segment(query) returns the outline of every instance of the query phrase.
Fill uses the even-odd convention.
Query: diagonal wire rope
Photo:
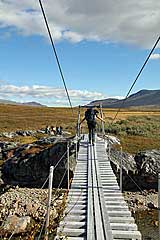
[[[44,219],[42,226],[37,240],[40,240],[44,227],[45,223],[45,221]],[[46,219],[46,216],[45,217]]]
[[[159,36],[152,48],[144,63],[141,68],[136,77],[129,90],[126,96],[123,100],[121,104],[120,105],[120,106],[115,115],[115,116],[110,125],[112,125],[115,120],[117,117],[117,116],[121,109],[124,105],[125,102],[129,96],[129,95],[131,92],[133,88],[141,74],[143,70],[148,62],[150,58],[150,57],[155,49],[160,40],[160,36]]]
[[[42,2],[43,1],[39,0],[39,3],[42,13],[46,26],[48,33],[51,43],[54,55],[55,55],[56,60],[60,74],[62,80],[67,96],[70,106],[72,110],[72,116],[73,114],[73,108],[69,94],[65,80],[61,65],[59,59],[56,49],[52,36],[48,22],[45,12],[44,8],[42,4]]]
[[[52,200],[56,195],[63,180],[67,171],[67,168],[62,176],[58,186],[52,197]],[[38,240],[40,240],[44,227],[46,220],[46,214],[45,216],[40,232],[38,238]],[[53,172],[55,169],[59,164],[63,158],[66,154],[68,150],[68,148],[61,157],[57,163],[54,167]],[[48,177],[46,180],[48,180],[49,176]],[[45,182],[46,184],[46,181]]]
[[[142,189],[136,182],[129,174],[130,173],[126,172],[128,176],[134,184],[135,184],[142,194],[145,192],[142,190]],[[150,196],[151,195],[147,195],[148,199],[152,202],[152,200]],[[148,206],[148,208],[152,209],[152,208]],[[123,166],[122,165],[122,167],[123,167]],[[146,201],[146,203],[147,203],[147,202]]]
[[[43,189],[49,178],[49,174],[41,187],[41,189]]]
[[[67,153],[67,149],[56,164],[54,167],[53,165],[54,169],[55,171],[55,169],[59,164],[63,158]]]
[[[53,195],[52,198],[53,199],[56,195],[62,182],[67,171],[67,169],[66,169],[61,179],[57,189],[56,190]],[[38,240],[40,240],[40,238],[41,238],[44,227],[46,220],[46,213],[44,219],[39,235],[38,238]],[[53,171],[54,171],[54,170],[53,169]],[[52,204],[53,204],[53,203],[52,202]]]
[[[56,195],[62,182],[67,171],[67,169],[66,169],[61,179],[57,188],[52,197],[52,200]],[[40,240],[40,238],[41,238],[44,227],[46,220],[46,213],[44,219],[39,235],[38,238],[38,240]],[[53,205],[53,202],[52,203]]]

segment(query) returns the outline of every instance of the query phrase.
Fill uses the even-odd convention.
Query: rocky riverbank
[[[131,211],[134,213],[137,211],[149,210],[156,209],[157,209],[158,212],[158,192],[157,192],[154,190],[148,190],[150,191],[145,190],[142,192],[123,192],[124,197]]]
[[[48,189],[39,189],[33,188],[35,189],[21,188],[17,187],[15,188],[11,188],[0,196],[0,235],[1,239],[6,239],[14,233],[14,235],[23,237],[25,237],[21,239],[35,239],[34,237],[39,234],[43,224],[45,220],[47,207]],[[65,206],[66,192],[63,190],[57,189],[53,189],[50,216],[50,224],[52,228],[52,231],[55,231],[60,217],[63,212]]]
[[[132,212],[149,210],[158,208],[158,194],[157,190],[158,180],[158,173],[160,170],[160,150],[142,151],[134,155],[129,154],[125,152],[122,152],[116,148],[120,148],[120,143],[119,139],[114,136],[107,135],[106,138],[106,150],[108,154],[111,161],[111,164],[118,181],[120,181],[120,168],[122,162],[123,188],[123,194],[126,201],[129,207]],[[116,146],[119,145],[119,147]]]
[[[54,136],[49,136],[28,144],[18,145],[11,143],[1,142],[1,152],[0,157],[3,161],[1,186],[0,187],[1,192],[0,199],[0,230],[2,239],[7,239],[14,233],[15,237],[28,240],[33,239],[40,233],[45,218],[47,202],[47,189],[40,189],[48,176],[50,165],[56,165],[58,161],[62,158],[62,160],[60,164],[54,172],[54,187],[58,186],[64,174],[64,181],[61,182],[61,187],[65,188],[67,177],[65,173],[67,169],[67,143],[69,140],[70,148],[69,154],[70,156],[70,177],[72,178],[76,164],[75,155],[75,145],[74,138],[69,138],[61,137],[61,139]],[[109,152],[112,166],[119,181],[120,160],[122,156],[123,170],[123,184],[124,196],[132,213],[136,216],[141,212],[150,212],[157,211],[158,204],[157,183],[157,175],[160,168],[160,151],[156,150],[141,152],[134,156],[126,153],[122,153],[114,148],[113,144],[119,142],[115,137],[109,137],[110,144],[112,145]],[[51,208],[51,228],[55,231],[65,205],[66,193],[64,190],[59,190],[53,189],[53,196]],[[154,227],[157,227],[157,218],[153,216]],[[142,217],[138,216],[138,220]]]
[[[124,192],[124,197],[134,217],[139,230],[141,232],[143,240],[158,240],[159,238],[159,232],[158,228],[159,224],[158,219],[158,193],[153,190],[149,190],[149,191],[144,190],[143,192]]]
[[[75,156],[75,145],[74,138],[68,138],[60,137],[62,138],[51,137],[43,138],[33,143],[28,144],[24,144],[20,146],[10,149],[2,148],[2,156],[4,162],[2,166],[2,178],[5,184],[16,185],[20,186],[33,187],[41,187],[44,182],[48,176],[49,172],[50,165],[56,166],[54,172],[53,187],[57,187],[61,181],[61,187],[65,187],[67,183],[67,146],[69,143],[69,152],[70,160],[69,164],[70,172],[70,177],[72,177],[76,163]],[[63,174],[64,176],[63,180],[62,178]]]
[[[70,162],[69,166],[70,170],[70,178],[72,178],[76,163],[75,156],[75,141],[73,137],[55,136],[48,136],[31,143],[21,145],[11,142],[0,142],[1,150],[0,158],[2,162],[0,188],[0,239],[9,239],[10,236],[13,235],[12,239],[35,239],[40,233],[44,224],[46,215],[48,194],[48,190],[43,188],[48,186],[48,178],[50,165],[57,166],[54,170],[53,186],[53,190],[50,217],[50,226],[54,236],[54,231],[56,231],[57,225],[65,207],[66,191],[61,189],[66,188],[67,182],[67,146],[69,146],[69,152]]]
[[[123,183],[123,191],[124,197],[136,221],[138,228],[142,235],[142,240],[155,240],[159,239],[158,222],[158,195],[157,191],[158,185],[158,173],[160,170],[160,149],[155,149],[148,151],[149,150],[138,152],[135,156],[116,149],[121,148],[114,145],[120,144],[119,140],[114,137],[108,137],[110,144],[110,149],[107,143],[106,148],[110,157],[112,167],[119,182],[120,170],[121,163],[122,161]]]
[[[109,140],[110,145],[106,144],[106,149],[110,158],[112,167],[116,176],[119,182],[120,170],[121,165],[122,163],[123,179],[123,190],[130,191],[148,190],[153,189],[158,190],[158,174],[160,170],[160,149],[147,150],[138,152],[134,155],[124,152],[119,151],[121,150],[117,150],[117,145],[115,148],[115,144],[120,146],[120,144],[119,140],[114,137],[110,136],[108,136],[107,141]]]

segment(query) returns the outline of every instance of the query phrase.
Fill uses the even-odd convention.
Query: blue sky
[[[97,99],[112,97],[124,97],[135,78],[150,50],[157,38],[159,33],[160,19],[160,3],[154,0],[150,1],[144,0],[140,3],[136,0],[132,0],[132,6],[125,0],[121,5],[119,0],[114,2],[110,0],[92,0],[92,5],[87,6],[91,1],[77,0],[77,4],[72,0],[55,0],[53,9],[53,2],[50,0],[45,0],[44,5],[54,39],[59,58],[73,105],[82,104]],[[42,16],[39,8],[38,1],[34,0],[24,0],[20,2],[17,0],[0,1],[0,94],[0,98],[24,102],[27,101],[36,101],[49,106],[66,106],[68,105],[62,82],[45,28]],[[160,89],[159,79],[160,57],[159,44],[131,93],[144,89]],[[132,7],[132,13],[128,10]]]

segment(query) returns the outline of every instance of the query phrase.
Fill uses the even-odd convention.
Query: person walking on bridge
[[[104,122],[106,122],[99,116],[98,115],[99,112],[95,109],[94,110],[92,106],[91,108],[87,108],[86,113],[85,111],[85,116],[80,123],[81,126],[81,124],[85,119],[87,122],[89,133],[89,143],[92,143],[94,146],[95,138],[96,122],[96,118]]]

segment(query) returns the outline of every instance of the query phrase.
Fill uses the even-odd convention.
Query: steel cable
[[[141,68],[136,77],[129,90],[126,96],[121,103],[119,109],[118,109],[116,114],[110,125],[112,125],[115,120],[117,117],[117,116],[121,109],[124,105],[125,102],[129,96],[129,95],[131,92],[133,88],[141,74],[146,65],[150,58],[150,57],[155,49],[160,40],[160,36],[159,36],[152,48],[144,63]]]
[[[41,0],[39,0],[39,2],[42,13],[46,26],[48,33],[51,43],[54,55],[55,55],[56,60],[60,74],[62,80],[67,96],[70,106],[72,110],[72,116],[73,114],[73,108],[69,94],[65,80],[61,65],[59,59],[56,49],[52,36],[48,22],[45,12],[44,8],[42,4]]]
[[[67,171],[67,168],[62,176],[58,186],[52,197],[53,201],[52,199],[52,204],[53,202],[54,199],[53,199],[56,195],[62,182]],[[44,227],[46,220],[46,215],[42,225],[38,238],[38,240],[40,240]],[[68,150],[66,150],[57,163],[54,167],[53,171],[53,173],[55,169],[59,164],[65,155],[66,155],[67,151]],[[50,176],[48,176],[47,181],[49,177]]]

